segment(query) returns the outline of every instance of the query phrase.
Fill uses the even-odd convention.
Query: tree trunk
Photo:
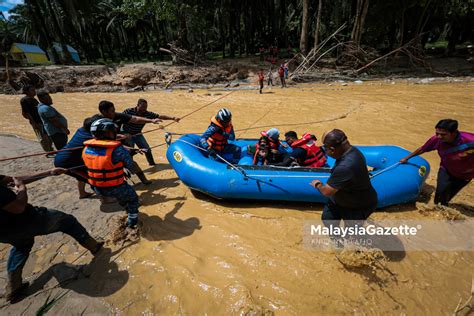
[[[60,43],[64,56],[64,61],[66,64],[70,64],[73,62],[72,57],[68,49],[66,44],[66,40],[63,33],[62,32],[58,22],[56,13],[53,8],[50,0],[45,0],[46,3],[49,11],[49,15],[50,15],[52,19],[55,32],[59,38]]]
[[[351,33],[351,39],[356,45],[360,45],[362,35],[365,21],[367,15],[369,3],[369,0],[357,0],[356,15],[354,20],[354,24],[353,29]]]
[[[309,4],[309,0],[303,0],[302,23],[301,31],[300,44],[300,50],[303,54],[307,54],[307,49],[308,27],[308,18]]]
[[[319,36],[321,17],[322,5],[322,1],[324,0],[319,0],[318,6],[318,10],[317,14],[315,31],[314,36],[314,40],[315,40],[314,44],[314,48],[317,49],[319,42]]]
[[[5,61],[5,65],[6,77],[6,81],[9,85],[10,81],[9,66],[9,60],[8,55],[9,55],[7,52],[5,55],[4,53]]]
[[[40,31],[38,32],[42,35],[41,37],[45,40],[47,48],[51,51],[51,58],[54,59],[54,63],[59,61],[59,56],[56,50],[54,49],[51,37],[50,38],[50,33],[47,27],[43,18],[44,15],[41,7],[37,0],[26,0],[25,3],[29,13],[31,16],[36,26]]]

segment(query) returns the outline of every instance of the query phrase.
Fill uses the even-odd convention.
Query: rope
[[[73,147],[75,148],[70,148],[53,151],[47,152],[41,152],[24,155],[12,157],[4,158],[0,158],[0,162],[19,159],[36,156],[47,155],[55,154],[60,152],[76,150],[82,149],[85,147]],[[202,106],[197,109],[190,112],[181,117],[180,120],[185,118],[197,112],[210,105],[215,103],[220,100],[226,97],[235,92],[236,91],[232,91]],[[174,121],[167,124],[154,129],[138,133],[134,135],[141,135],[159,130],[162,130],[167,127],[171,125],[177,123]]]
[[[237,171],[243,175],[246,179],[248,177],[245,171],[241,168],[229,162],[221,156],[218,154],[216,154],[217,157],[227,164],[233,169]],[[185,143],[189,145],[207,153],[208,151],[187,141],[180,139],[177,140]]]
[[[372,175],[370,175],[370,179],[371,179],[385,172],[395,168],[399,166],[402,163],[398,162]]]

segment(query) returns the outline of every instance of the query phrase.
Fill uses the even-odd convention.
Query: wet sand
[[[346,269],[332,253],[311,251],[302,246],[302,231],[304,220],[320,219],[322,205],[257,202],[221,202],[202,196],[195,197],[179,180],[166,162],[164,145],[153,151],[159,166],[145,169],[147,174],[155,183],[148,187],[136,186],[141,200],[142,241],[120,251],[114,261],[116,270],[108,275],[98,275],[83,286],[103,289],[98,297],[106,303],[111,313],[208,314],[332,314],[350,313],[365,314],[451,314],[461,298],[469,298],[474,268],[474,254],[469,252],[409,252],[392,255],[378,267]],[[292,129],[300,133],[310,131],[320,137],[324,131],[334,128],[344,129],[353,144],[396,144],[413,151],[434,133],[434,126],[440,118],[454,118],[459,121],[461,130],[471,130],[474,125],[474,84],[466,82],[417,85],[404,80],[392,84],[385,82],[370,82],[362,84],[303,84],[287,89],[274,88],[261,95],[255,90],[237,91],[168,128],[174,132],[202,132],[217,109],[224,106],[233,110],[235,129],[253,129],[236,132],[239,137],[256,138],[264,126],[278,127],[282,131]],[[185,91],[96,94],[72,93],[52,95],[55,106],[69,119],[71,132],[81,125],[83,119],[95,113],[100,100],[106,99],[115,103],[118,111],[134,105],[140,96],[149,101],[149,110],[168,115],[182,116],[228,93],[227,91],[199,90],[191,94]],[[34,140],[32,131],[19,112],[19,96],[0,95],[2,113],[1,132]],[[437,218],[435,213],[421,214],[412,203],[380,210],[371,217],[375,219],[416,219]],[[474,217],[474,187],[471,183],[451,203],[467,217]],[[46,270],[49,266],[49,258],[55,255],[55,246],[43,250],[39,259],[33,253],[27,272]],[[423,155],[433,167],[425,188],[425,197],[430,195],[436,182],[439,159],[435,152]],[[96,219],[112,215],[79,206],[86,213],[95,215],[84,224],[89,228]],[[164,142],[163,131],[146,134],[151,147]],[[26,159],[9,166],[8,171],[29,170],[31,163]],[[59,205],[66,211],[78,203],[71,194]],[[77,247],[71,245],[60,258],[71,263]],[[74,182],[69,181],[62,190],[75,191]],[[32,201],[48,203],[42,195],[34,195]],[[128,278],[114,277],[127,270]],[[145,157],[138,157],[139,164],[146,166]],[[4,258],[9,247],[1,247]],[[102,230],[95,226],[93,231],[98,233]],[[80,262],[87,263],[90,258],[83,258]],[[57,201],[58,195],[47,198]],[[104,221],[103,231],[109,228]]]

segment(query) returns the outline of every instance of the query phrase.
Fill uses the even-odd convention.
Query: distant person
[[[102,118],[93,122],[91,126],[91,132],[94,138],[85,142],[85,147],[82,154],[82,158],[87,169],[89,183],[98,195],[106,197],[112,197],[118,200],[119,204],[125,208],[128,216],[127,222],[127,226],[135,229],[138,222],[139,200],[135,190],[125,180],[124,167],[128,169],[133,173],[137,172],[136,167],[129,153],[117,139],[118,127],[111,119]]]
[[[281,87],[282,88],[286,87],[285,77],[285,73],[284,66],[285,65],[281,64],[278,70],[278,74],[280,79]]]
[[[22,272],[34,244],[35,236],[42,236],[57,232],[62,232],[72,237],[95,256],[103,246],[103,242],[96,241],[77,220],[74,216],[55,210],[33,206],[28,203],[28,198],[26,184],[30,183],[50,175],[56,175],[64,173],[65,169],[55,168],[55,169],[26,177],[16,177],[0,176],[0,242],[12,245],[7,264],[7,282],[4,297],[9,302],[15,303],[27,289],[29,284],[22,281]],[[16,193],[6,186],[14,185]]]
[[[152,166],[156,165],[154,158],[149,145],[146,139],[142,133],[145,123],[134,123],[130,121],[122,126],[122,132],[123,132],[132,136],[124,140],[124,144],[133,148],[136,144],[138,148],[146,150],[145,155],[149,165]],[[122,113],[137,117],[147,118],[152,120],[156,119],[165,120],[172,120],[176,122],[181,121],[178,117],[163,115],[158,114],[147,110],[148,104],[145,99],[139,99],[136,107],[127,109]]]
[[[25,85],[23,88],[23,92],[25,95],[20,101],[22,112],[23,117],[28,120],[34,131],[38,140],[42,147],[45,152],[49,152],[54,150],[52,146],[52,142],[48,135],[44,129],[43,124],[38,112],[38,108],[39,102],[35,99],[36,93],[36,88],[32,85]]]
[[[267,74],[268,81],[267,82],[267,86],[273,86],[273,74],[271,66]]]
[[[285,140],[288,145],[292,147],[292,152],[286,154],[283,158],[282,162],[276,163],[275,166],[284,166],[288,167],[294,165],[305,167],[314,168],[320,168],[325,166],[327,159],[324,153],[320,147],[316,143],[317,140],[315,136],[308,133],[304,133],[301,139],[298,139],[297,133],[294,131],[288,131],[285,135]]]
[[[452,198],[474,178],[474,133],[458,131],[458,121],[450,119],[443,119],[438,122],[435,127],[435,135],[430,138],[424,145],[406,157],[400,160],[400,163],[407,163],[410,158],[430,151],[437,150],[441,160],[440,167],[438,173],[436,190],[434,200],[435,204],[447,205]]]
[[[262,92],[264,85],[264,74],[263,69],[260,69],[258,73],[258,80],[260,89],[259,90],[260,94],[262,94]]]
[[[289,76],[289,64],[287,61],[284,65],[284,74],[285,80],[287,80]]]
[[[216,160],[218,160],[217,154],[227,160],[231,160],[231,162],[236,163],[240,160],[241,152],[241,147],[228,143],[229,140],[235,140],[235,134],[232,122],[232,116],[231,111],[225,108],[220,109],[216,115],[211,118],[211,122],[209,127],[202,135],[200,141],[201,147],[207,150],[210,157]]]
[[[63,149],[71,149],[60,152],[55,155],[54,164],[57,167],[68,169],[66,173],[68,175],[75,178],[78,182],[79,199],[84,199],[93,196],[93,193],[86,191],[85,186],[88,182],[87,169],[82,158],[82,149],[72,149],[75,148],[84,148],[84,142],[94,138],[90,132],[91,125],[93,122],[93,118],[87,118],[84,122],[82,127],[77,130]]]
[[[375,209],[377,204],[377,194],[371,183],[365,158],[361,152],[350,144],[344,132],[336,128],[323,136],[324,146],[328,155],[336,160],[330,176],[326,184],[321,183],[318,179],[311,182],[312,186],[329,199],[323,210],[322,219],[326,226],[337,225],[342,220],[347,220],[362,221],[368,218]]]
[[[57,150],[62,149],[67,143],[70,132],[68,128],[68,123],[66,118],[52,106],[53,102],[51,97],[49,93],[45,90],[40,90],[37,94],[40,103],[38,107],[38,112],[41,119],[43,123],[44,128],[46,132],[54,144]]]

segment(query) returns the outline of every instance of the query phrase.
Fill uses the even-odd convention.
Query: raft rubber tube
[[[267,166],[252,166],[253,156],[247,152],[248,146],[256,143],[258,139],[239,139],[229,142],[242,148],[241,159],[235,168],[229,164],[209,158],[206,151],[199,147],[200,136],[195,134],[186,134],[169,145],[166,156],[168,160],[182,182],[190,188],[219,199],[274,200],[325,203],[328,199],[308,184],[313,180],[319,180],[325,184],[330,176],[330,169],[334,164],[334,159],[328,157],[328,168],[309,168],[299,167],[287,168]],[[411,158],[407,164],[398,164],[400,159],[407,156],[410,152],[400,147],[391,145],[378,145],[374,146],[356,146],[363,154],[369,169],[372,184],[378,194],[378,208],[415,201],[420,192],[422,187],[430,171],[430,165],[425,159],[419,156]]]

